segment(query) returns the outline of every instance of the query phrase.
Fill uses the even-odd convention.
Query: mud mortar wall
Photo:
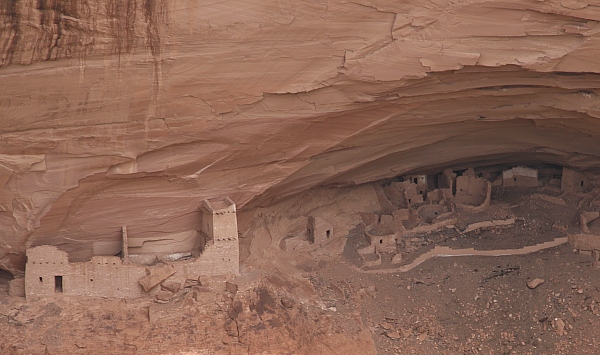
[[[26,297],[38,296],[71,295],[102,297],[133,298],[139,297],[145,294],[138,282],[146,273],[147,267],[132,263],[124,264],[119,257],[107,256],[95,256],[88,262],[80,262],[70,263],[66,252],[59,250],[53,246],[40,246],[28,250],[28,259],[25,276],[25,289]],[[201,275],[210,276],[238,275],[239,271],[239,250],[237,238],[218,240],[215,244],[208,245],[200,257],[192,260],[174,262],[170,264],[175,270],[175,274],[168,280],[183,283],[187,278],[196,279]]]
[[[195,278],[200,275],[216,276],[223,275],[235,275],[239,274],[239,247],[237,238],[228,239],[224,238],[208,245],[198,259],[190,262],[185,261],[181,262],[177,262],[173,264],[177,271],[173,278],[184,281],[186,277]]]
[[[202,225],[204,233],[208,236],[208,240],[199,258],[193,262],[193,267],[188,271],[185,274],[222,275],[239,273],[239,248],[237,218],[235,205],[231,200],[227,199],[222,201],[212,201],[219,209],[214,209],[210,202],[204,201],[204,205],[202,215]]]
[[[51,246],[41,246],[29,250],[27,267],[25,278],[26,297],[37,296],[48,296],[56,294],[104,297],[122,297],[133,298],[141,296],[143,292],[137,280],[146,275],[144,266],[131,264],[123,265],[120,257],[100,256],[94,257],[90,262],[74,263],[69,263],[66,253]],[[61,279],[61,287],[57,290],[57,276]]]

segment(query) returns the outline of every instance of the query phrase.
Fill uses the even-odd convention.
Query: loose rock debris
[[[527,287],[531,289],[535,289],[536,288],[545,282],[545,280],[543,279],[535,278],[527,283]]]

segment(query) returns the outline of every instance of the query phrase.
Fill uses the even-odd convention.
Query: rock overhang
[[[262,205],[323,185],[348,186],[414,172],[439,172],[446,167],[477,166],[505,163],[545,162],[588,170],[598,168],[600,67],[596,64],[599,14],[596,6],[569,6],[560,2],[484,1],[424,7],[420,2],[398,4],[390,1],[335,2],[330,4],[288,2],[278,9],[245,3],[252,16],[232,17],[226,3],[187,9],[171,1],[160,1],[151,6],[124,1],[130,11],[116,12],[116,26],[110,30],[90,26],[109,17],[107,5],[93,15],[69,6],[28,10],[25,3],[1,13],[13,27],[3,30],[10,40],[1,54],[1,105],[0,178],[4,188],[0,203],[3,245],[0,249],[0,266],[15,272],[22,268],[25,247],[43,244],[61,245],[85,259],[92,241],[117,239],[121,225],[128,225],[132,233],[166,236],[198,229],[198,208],[205,197],[230,196],[241,209]],[[44,34],[63,30],[57,41]],[[118,31],[120,24],[129,24],[129,31]],[[39,46],[27,46],[40,37]]]

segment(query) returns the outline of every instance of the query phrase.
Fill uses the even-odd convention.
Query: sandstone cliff
[[[600,128],[600,63],[600,7],[589,0],[471,0],[407,1],[377,0],[262,1],[78,0],[0,0],[0,184],[0,268],[16,273],[23,269],[25,247],[52,243],[80,258],[90,257],[95,242],[117,242],[121,225],[127,225],[132,237],[168,239],[200,228],[198,207],[203,197],[230,196],[239,207],[257,206],[325,184],[352,185],[419,170],[436,170],[449,165],[541,161],[587,169],[598,167]]]

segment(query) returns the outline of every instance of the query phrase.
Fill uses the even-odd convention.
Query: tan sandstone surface
[[[210,339],[205,351],[281,353],[285,346],[297,353],[349,351],[354,336],[363,352],[375,352],[371,336],[375,328],[349,306],[343,316],[324,304],[296,303],[290,308],[278,292],[288,287],[286,276],[319,286],[309,273],[330,262],[343,274],[348,268],[330,260],[340,253],[362,213],[375,213],[383,209],[374,182],[410,173],[437,174],[447,167],[462,169],[503,164],[553,164],[591,173],[600,173],[600,3],[589,0],[304,0],[288,1],[60,0],[0,0],[0,279],[24,275],[27,248],[51,244],[68,253],[71,262],[83,262],[95,255],[115,255],[121,251],[122,227],[126,226],[130,245],[138,253],[186,253],[197,243],[203,199],[229,197],[237,205],[242,275],[259,270],[286,275],[279,284],[270,280],[237,296],[244,306],[240,323],[252,329],[232,343],[221,333]],[[83,354],[94,348],[84,342],[66,341],[72,349],[53,342],[51,324],[61,308],[64,322],[81,320],[80,310],[90,306],[82,299],[69,305],[40,300],[30,311],[21,300],[2,305],[17,340],[15,353],[48,349],[26,338],[37,325],[44,324],[52,351],[76,350]],[[119,315],[145,327],[136,334],[119,333],[119,344],[133,344],[135,349],[107,347],[105,351],[164,353],[142,339],[149,334],[166,334],[183,319],[170,320],[153,328],[144,309],[132,307]],[[180,318],[210,313],[217,325],[195,324],[196,329],[233,332],[228,308],[234,300],[213,292],[216,301],[206,307],[190,294],[180,300],[189,306]],[[333,239],[326,248],[308,247],[300,239],[309,219],[323,215]],[[341,300],[381,298],[357,280]],[[594,200],[563,200],[553,191],[536,203],[559,201],[573,209],[593,206]],[[85,315],[86,326],[93,327],[95,318],[107,315],[104,306]],[[265,296],[272,310],[266,317],[255,308]],[[289,339],[293,333],[300,336],[275,348],[267,339]],[[182,335],[164,346],[186,343]],[[561,225],[575,227],[566,217]],[[326,323],[311,329],[316,320]],[[342,323],[353,327],[336,329]]]
[[[600,109],[597,93],[599,85],[600,8],[592,2],[570,0],[526,1],[280,1],[276,3],[229,1],[204,3],[162,0],[1,1],[0,10],[0,181],[4,187],[0,199],[0,266],[15,273],[23,270],[25,247],[43,244],[60,245],[77,258],[89,258],[94,242],[112,242],[118,239],[120,226],[127,225],[133,238],[170,240],[172,252],[181,249],[186,233],[197,229],[197,208],[204,197],[229,196],[243,209],[326,184],[359,184],[419,169],[431,169],[450,164],[539,160],[586,168],[597,165]]]

